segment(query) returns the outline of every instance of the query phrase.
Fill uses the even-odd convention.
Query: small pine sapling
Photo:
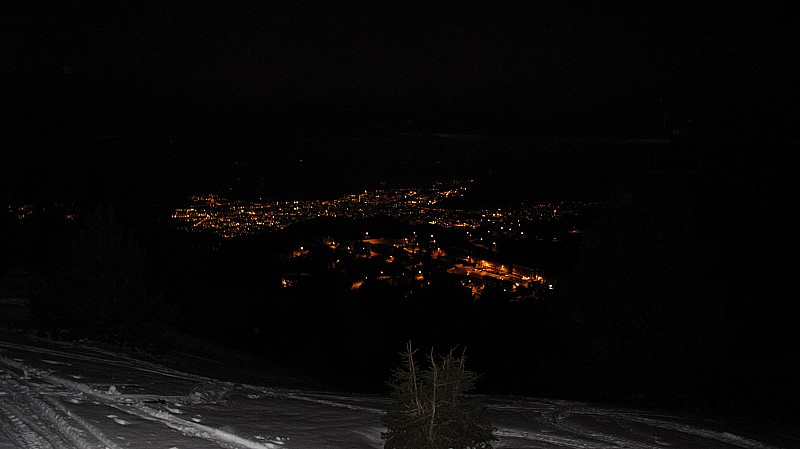
[[[414,357],[415,352],[409,343],[405,353],[401,354],[403,366],[393,371],[391,381],[393,401],[382,418],[388,430],[380,435],[385,441],[384,449],[491,449],[491,441],[495,440],[493,433],[495,429],[489,421],[485,405],[477,398],[464,394],[474,389],[478,375],[465,369],[465,356],[455,357],[452,349],[446,356],[434,357],[433,350],[428,357],[429,366],[420,369]]]

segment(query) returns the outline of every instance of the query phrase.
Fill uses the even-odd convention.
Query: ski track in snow
[[[736,447],[758,449],[779,449],[774,446],[728,432],[712,430],[678,422],[680,417],[665,415],[660,419],[647,416],[646,412],[620,410],[612,408],[600,408],[574,402],[550,400],[530,401],[523,398],[516,403],[496,404],[489,404],[490,411],[515,412],[528,415],[532,414],[540,416],[538,422],[551,424],[553,431],[532,432],[500,426],[495,434],[497,436],[543,443],[558,447],[581,448],[611,448],[662,449],[674,445],[663,438],[659,438],[654,430],[664,430],[671,431],[672,439],[698,441],[698,436],[707,446],[720,447]],[[599,417],[609,420],[639,439],[633,439],[603,432],[599,432],[577,422],[580,417],[594,418]],[[643,424],[652,430],[633,431],[633,424]],[[501,444],[497,447],[505,447]]]
[[[40,448],[66,448],[70,447],[87,448],[103,447],[114,448],[118,446],[95,427],[82,420],[68,411],[64,405],[59,403],[53,407],[48,403],[53,403],[54,399],[47,400],[35,393],[35,389],[24,385],[25,381],[17,381],[6,375],[0,384],[7,393],[0,404],[4,416],[11,417],[11,423],[2,427],[4,433],[10,434],[14,440],[24,442],[23,447]],[[213,441],[224,447],[258,449],[275,449],[281,446],[272,443],[252,441],[224,431],[180,418],[167,412],[150,407],[139,399],[119,393],[114,394],[97,390],[85,384],[53,375],[49,372],[26,365],[21,362],[0,356],[0,364],[23,374],[22,379],[32,377],[43,380],[50,385],[60,386],[70,391],[81,393],[87,397],[131,415],[150,420],[159,421],[167,426],[184,434]],[[111,415],[117,424],[130,424],[127,420]],[[5,404],[7,396],[11,399]]]
[[[370,412],[378,414],[383,414],[383,409],[368,407],[361,404],[353,404],[353,396],[338,396],[327,394],[308,392],[288,389],[284,390],[270,389],[255,386],[255,390],[264,395],[277,398],[290,399],[302,401],[352,410]]]
[[[380,417],[390,399],[381,397],[350,395],[230,383],[183,372],[84,344],[46,342],[49,348],[0,341],[0,447],[4,447],[2,436],[13,447],[40,449],[77,447],[82,449],[136,447],[115,431],[122,428],[135,432],[150,423],[189,438],[203,440],[208,445],[234,449],[311,448],[302,436],[303,431],[313,432],[320,427],[347,435],[333,444],[319,444],[319,438],[310,440],[313,447],[382,447]],[[730,431],[714,430],[725,427],[720,423],[683,416],[597,406],[577,402],[511,397],[485,397],[489,412],[497,426],[495,448],[610,448],[661,449],[668,447],[697,447],[775,449],[780,448]],[[271,413],[276,414],[281,427],[267,432],[263,427],[251,432],[252,438],[240,437],[227,423],[214,425],[195,411],[204,408],[211,413],[224,407],[229,398],[236,401],[279,401]],[[97,370],[77,374],[72,371],[78,362],[88,366],[113,367],[127,373],[137,371],[140,378],[174,379],[171,385],[187,383],[194,386],[184,395],[133,394],[122,391],[123,384],[112,382],[89,384],[79,381],[89,376],[97,376]],[[81,416],[79,406],[91,403],[106,409],[102,421]],[[313,417],[320,409],[330,422],[313,424]],[[296,426],[287,418],[280,418],[281,413],[302,416]],[[301,436],[289,438],[273,436],[276,431]],[[797,435],[789,431],[784,438],[797,443]],[[234,408],[230,411],[235,420],[238,411]],[[194,446],[172,446],[187,449]]]
[[[5,417],[11,418],[2,425],[3,432],[11,436],[14,441],[23,442],[22,447],[43,448],[67,448],[71,447],[86,448],[117,448],[116,444],[90,423],[66,409],[60,402],[41,393],[25,379],[16,380],[7,375],[0,382],[6,394],[0,404],[0,409]],[[0,358],[0,364],[19,368],[19,362],[9,364],[7,359]],[[28,372],[35,372],[33,368],[28,367]]]
[[[159,365],[138,359],[134,359],[125,355],[87,346],[77,346],[73,344],[62,342],[52,342],[63,346],[66,350],[62,351],[37,347],[4,342],[0,342],[0,347],[4,347],[38,353],[47,355],[56,356],[93,363],[122,367],[159,375],[199,381],[209,381],[213,379],[178,371]],[[66,352],[73,348],[78,348],[85,351],[88,350],[104,356],[102,357],[85,353]],[[49,364],[62,364],[63,362],[48,360],[41,360]]]

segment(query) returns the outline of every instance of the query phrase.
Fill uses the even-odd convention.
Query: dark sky
[[[498,135],[645,135],[663,130],[664,111],[677,126],[691,117],[693,126],[711,132],[793,133],[799,123],[793,86],[798,75],[793,15],[776,7],[764,11],[761,1],[746,9],[706,7],[705,11],[674,4],[613,6],[600,2],[582,7],[542,4],[512,7],[490,5],[476,10],[457,5],[436,7],[415,5],[306,7],[296,2],[132,2],[62,1],[49,4],[4,1],[0,42],[3,103],[0,130],[8,136],[35,136],[55,133],[102,134],[164,132],[210,132],[234,129],[249,133],[343,134],[354,133],[450,132]]]

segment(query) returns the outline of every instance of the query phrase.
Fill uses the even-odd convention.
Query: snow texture
[[[139,448],[156,449],[225,448],[280,449],[303,448],[381,448],[381,415],[389,401],[387,397],[350,394],[230,382],[221,376],[214,378],[173,369],[167,358],[158,364],[140,355],[107,349],[88,343],[68,343],[18,337],[0,340],[0,448]],[[516,397],[485,396],[492,420],[497,427],[495,448],[626,448],[649,449],[680,448],[800,448],[800,433],[790,426],[746,421],[728,421],[713,418],[592,405],[584,403]],[[183,358],[183,362],[200,359],[198,354]],[[226,368],[233,371],[236,365],[228,360]]]

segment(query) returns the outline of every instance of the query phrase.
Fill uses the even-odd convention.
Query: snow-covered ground
[[[149,449],[232,448],[381,448],[381,415],[389,398],[319,391],[293,384],[289,373],[273,379],[257,370],[248,358],[202,349],[199,343],[157,358],[93,344],[58,342],[0,333],[0,448],[61,448],[145,448]],[[703,417],[591,405],[583,403],[515,397],[484,396],[497,429],[495,448],[800,448],[800,431],[785,425],[720,420]]]

